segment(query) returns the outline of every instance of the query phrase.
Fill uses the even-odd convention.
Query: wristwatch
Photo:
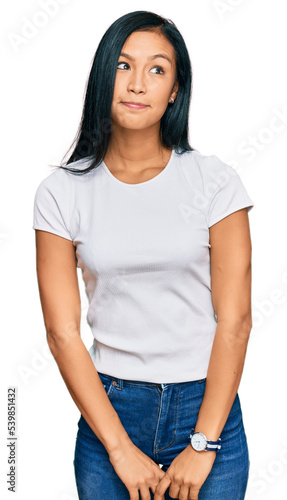
[[[192,429],[190,435],[189,434],[190,442],[190,443],[193,449],[197,451],[219,451],[221,448],[221,440],[220,437],[217,441],[213,441],[207,440],[206,436],[203,433],[199,432],[194,433],[194,429]]]

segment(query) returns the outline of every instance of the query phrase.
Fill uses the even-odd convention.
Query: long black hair
[[[161,120],[160,130],[162,143],[167,148],[175,148],[180,153],[193,150],[188,141],[188,129],[189,111],[192,88],[192,69],[188,51],[182,36],[173,22],[154,13],[147,11],[135,11],[122,16],[113,23],[104,34],[97,48],[92,64],[87,84],[81,121],[75,138],[65,157],[75,144],[74,150],[65,165],[89,157],[89,166],[85,169],[77,169],[61,165],[60,167],[76,174],[83,174],[90,171],[99,165],[106,155],[112,130],[111,110],[118,60],[122,47],[129,35],[135,31],[160,31],[174,47],[176,58],[176,76],[174,84],[178,79],[179,85],[176,99],[174,104],[169,104]]]

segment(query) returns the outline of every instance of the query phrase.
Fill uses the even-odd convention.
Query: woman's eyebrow
[[[170,62],[171,65],[172,63],[172,62],[170,58],[166,55],[161,53],[160,54],[156,54],[149,57],[148,60],[152,60],[158,58],[163,58]],[[120,56],[126,57],[132,61],[136,60],[133,57],[126,53],[122,52],[121,51]]]

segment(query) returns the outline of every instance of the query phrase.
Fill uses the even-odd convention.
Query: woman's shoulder
[[[62,166],[53,166],[53,170],[48,173],[39,183],[38,188],[43,188],[48,187],[52,188],[55,187],[55,189],[63,187],[64,189],[69,184],[74,181],[74,183],[82,179],[87,178],[87,174],[75,174],[68,169],[76,169],[77,171],[81,171],[88,168],[92,158],[88,157],[70,163]]]
[[[225,162],[221,159],[215,154],[205,154],[195,149],[190,151],[185,151],[176,155],[180,159],[183,169],[187,175],[191,176],[200,176],[202,180],[206,180],[211,179],[215,176],[225,175],[231,177],[238,177],[236,170],[232,166]]]

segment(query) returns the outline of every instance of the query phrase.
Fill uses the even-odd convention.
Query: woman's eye
[[[120,69],[125,69],[123,68],[119,68],[120,64],[121,65],[129,66],[128,63],[123,62],[119,62],[117,67]]]
[[[152,69],[159,70],[160,70],[161,73],[156,73],[159,74],[164,74],[164,71],[162,67],[158,66],[157,66],[154,68]]]

